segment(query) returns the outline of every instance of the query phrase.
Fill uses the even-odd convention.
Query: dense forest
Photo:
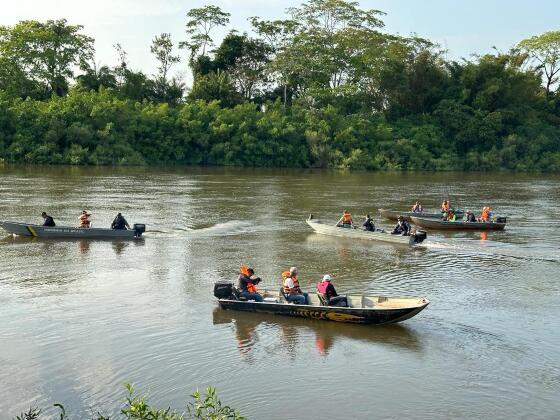
[[[115,43],[116,64],[99,66],[95,60],[94,41],[82,27],[63,20],[22,21],[12,26],[0,26],[0,162],[31,163],[117,165],[167,164],[289,167],[323,167],[383,170],[483,170],[560,171],[560,32],[549,32],[525,39],[507,51],[455,61],[445,59],[445,51],[427,39],[388,34],[383,29],[383,11],[362,9],[357,2],[338,0],[311,0],[287,11],[283,19],[268,21],[250,17],[251,33],[230,30],[221,42],[213,41],[218,28],[228,29],[230,14],[213,5],[186,11],[185,36],[175,44],[168,33],[156,34],[148,51],[158,60],[158,74],[150,75],[130,68],[124,46]],[[192,87],[171,76],[174,71],[187,67],[192,73]]]

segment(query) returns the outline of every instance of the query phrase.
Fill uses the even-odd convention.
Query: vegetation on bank
[[[198,390],[191,395],[193,401],[189,402],[183,414],[170,408],[164,409],[160,409],[150,406],[145,397],[135,395],[133,387],[127,383],[126,388],[129,393],[124,406],[120,411],[121,416],[118,418],[142,420],[185,420],[190,419],[197,420],[244,420],[237,410],[222,404],[216,393],[215,388],[211,387],[207,388],[205,393],[201,395]],[[15,417],[14,420],[40,420],[43,416],[43,410],[36,408],[30,408],[29,410]],[[70,417],[62,404],[53,405],[59,410],[59,420],[68,420]],[[98,412],[93,419],[96,420],[110,420],[111,418]]]
[[[168,33],[155,36],[150,50],[159,63],[158,72],[153,77],[129,68],[126,52],[120,44],[115,45],[119,58],[116,66],[95,66],[93,39],[83,33],[85,29],[62,20],[45,22],[23,21],[11,27],[0,27],[0,162],[113,165],[174,164],[288,167],[327,167],[382,170],[481,170],[560,171],[560,32],[549,32],[522,41],[506,53],[500,52],[461,61],[448,61],[438,46],[425,39],[383,33],[382,11],[360,9],[358,3],[341,0],[310,0],[299,7],[288,9],[285,19],[269,21],[251,17],[252,34],[232,31],[215,47],[212,35],[217,27],[229,25],[229,14],[212,5],[187,11],[186,39],[178,44],[193,75],[193,86],[187,89],[182,82],[169,75],[183,64]]]

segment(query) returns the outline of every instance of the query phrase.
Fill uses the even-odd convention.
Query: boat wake
[[[189,231],[195,236],[213,236],[234,235],[248,232],[254,230],[254,224],[247,221],[232,220],[222,223],[218,223],[214,225],[207,227],[199,229],[193,229]]]

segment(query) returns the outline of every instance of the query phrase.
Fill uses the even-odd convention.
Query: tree
[[[186,13],[189,19],[186,24],[186,32],[189,39],[180,43],[178,48],[187,48],[190,52],[190,61],[192,62],[200,50],[202,50],[201,55],[205,56],[208,48],[214,44],[210,34],[213,29],[220,26],[225,26],[229,21],[230,14],[222,11],[218,6],[208,5],[200,8],[193,8]]]
[[[86,69],[84,74],[80,75],[76,78],[78,85],[84,89],[98,91],[101,87],[110,88],[117,88],[117,80],[113,71],[107,66],[102,66],[98,68],[94,61],[93,65]]]
[[[124,84],[126,71],[128,67],[127,53],[124,49],[120,43],[118,43],[113,45],[118,55],[119,59],[118,65],[115,68],[115,73],[117,81],[118,86],[122,86]]]
[[[156,80],[156,88],[161,98],[165,97],[168,85],[168,74],[171,67],[180,61],[180,57],[172,54],[173,46],[171,39],[171,35],[168,33],[162,33],[162,34],[154,38],[150,50],[159,62],[158,73]]]
[[[237,104],[241,103],[242,99],[236,89],[228,74],[225,72],[218,70],[205,75],[199,76],[195,81],[191,90],[189,97],[192,100],[200,99],[209,102],[216,100],[220,101],[221,107],[231,107]]]
[[[30,79],[42,84],[46,92],[61,95],[65,94],[68,88],[68,82],[74,75],[76,65],[86,69],[94,54],[93,39],[81,33],[83,26],[79,25],[68,25],[65,19],[60,20],[49,20],[45,23],[29,20],[20,22],[13,27],[3,28],[0,40],[0,55],[12,61],[16,67]]]
[[[558,82],[560,74],[560,31],[551,31],[521,41],[517,46],[528,54],[529,60],[533,61],[536,65],[534,66],[536,70],[544,71],[544,75],[546,82],[546,91],[547,95],[550,93],[552,86]]]

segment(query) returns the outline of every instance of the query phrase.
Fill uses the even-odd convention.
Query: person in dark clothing
[[[46,212],[42,212],[42,216],[44,220],[43,226],[54,227],[56,226],[53,217],[49,216]]]
[[[398,216],[398,222],[394,229],[391,233],[393,234],[397,234],[405,236],[407,236],[410,234],[410,230],[411,228],[409,224],[406,220],[404,220],[402,216]]]
[[[363,226],[364,227],[366,231],[375,231],[375,226],[371,217],[370,214],[367,214],[366,216],[366,220],[364,221]]]
[[[328,302],[328,306],[348,307],[346,296],[340,296],[338,295],[334,286],[331,282],[331,276],[327,274],[323,276],[323,280],[317,284],[317,289],[318,293],[324,295]]]
[[[111,225],[112,230],[113,229],[120,230],[130,229],[130,227],[128,223],[121,213],[119,212],[113,221]]]
[[[475,215],[470,211],[467,211],[466,214],[466,221],[469,222],[477,222]]]
[[[248,268],[246,273],[241,273],[238,279],[238,287],[240,294],[240,296],[245,298],[248,300],[253,300],[257,302],[262,302],[263,298],[256,290],[256,285],[262,280],[258,277],[253,278],[254,274],[254,270],[252,268]]]

